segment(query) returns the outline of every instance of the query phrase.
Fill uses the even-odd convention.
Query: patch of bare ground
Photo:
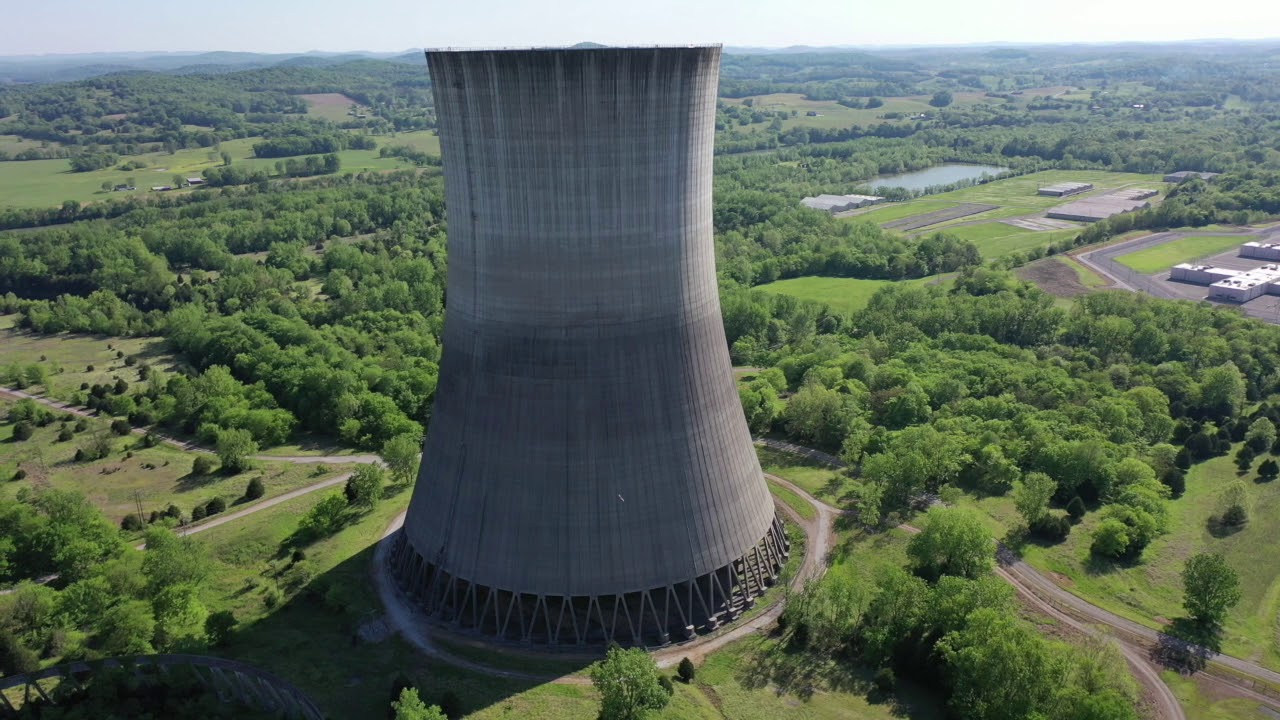
[[[1087,293],[1092,290],[1081,282],[1075,270],[1054,258],[1045,258],[1023,266],[1016,271],[1016,275],[1022,280],[1032,282],[1049,294],[1059,297],[1070,298]]]

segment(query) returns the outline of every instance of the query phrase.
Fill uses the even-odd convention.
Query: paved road
[[[1275,228],[1246,228],[1233,232],[1162,232],[1082,252],[1073,253],[1074,257],[1085,265],[1112,280],[1120,289],[1147,294],[1159,298],[1188,300],[1187,295],[1178,293],[1169,283],[1167,273],[1144,275],[1119,263],[1116,258],[1126,254],[1153,247],[1184,237],[1239,237],[1242,243],[1252,238],[1276,233]],[[1280,304],[1265,297],[1243,305],[1220,303],[1238,308],[1246,315],[1274,324],[1280,324]]]
[[[1021,596],[1037,598],[1035,605],[1054,608],[1054,617],[1064,614],[1056,608],[1064,608],[1090,622],[1106,626],[1121,640],[1125,654],[1131,665],[1139,659],[1146,664],[1145,670],[1138,670],[1139,679],[1157,677],[1148,659],[1141,656],[1150,647],[1161,648],[1174,646],[1182,653],[1201,658],[1207,663],[1221,665],[1253,681],[1280,687],[1280,673],[1242,659],[1212,651],[1165,634],[1096,606],[1066,590],[1020,559],[1007,552],[1001,552],[998,574],[1016,588]],[[798,454],[811,458],[831,457],[825,453],[782,441],[757,438],[756,443],[786,451],[798,447]],[[1280,698],[1257,691],[1254,687],[1239,683],[1229,682],[1233,689],[1241,690],[1253,698],[1280,708]],[[1183,717],[1180,706],[1176,712],[1168,708],[1163,715],[1170,719]],[[812,503],[826,505],[791,485],[792,489]],[[1162,689],[1148,684],[1157,697],[1169,691],[1161,680]],[[903,523],[900,528],[907,532],[918,533],[919,529]],[[844,466],[839,460],[832,458],[831,465]],[[1080,625],[1073,621],[1072,628]]]

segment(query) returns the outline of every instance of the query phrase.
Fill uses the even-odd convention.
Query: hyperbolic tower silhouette
[[[720,315],[712,238],[712,158],[720,47],[428,51],[442,149],[449,225],[447,304],[438,391],[417,485],[390,563],[402,588],[438,620],[503,639],[554,644],[660,644],[690,638],[738,616],[775,579],[787,554],[787,542],[754,452],[738,399]]]

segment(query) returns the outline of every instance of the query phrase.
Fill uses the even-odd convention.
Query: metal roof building
[[[1210,172],[1188,171],[1178,171],[1164,176],[1163,181],[1167,183],[1179,183],[1194,177],[1206,180],[1211,180],[1219,175],[1219,173]]]
[[[876,204],[885,201],[884,197],[853,194],[847,195],[839,195],[823,194],[813,197],[806,197],[801,200],[801,204],[812,209],[828,212],[833,214]]]
[[[1074,182],[1064,182],[1042,187],[1037,190],[1038,195],[1047,196],[1066,196],[1086,192],[1093,189],[1094,185],[1090,183]]]
[[[1049,218],[1087,222],[1095,222],[1117,214],[1150,207],[1150,203],[1142,199],[1131,199],[1126,197],[1113,195],[1100,196],[1082,199],[1053,208],[1045,214]]]
[[[737,617],[776,579],[789,549],[741,410],[721,318],[712,234],[712,167],[720,47],[428,51],[445,175],[450,268],[438,390],[417,484],[390,562],[397,580],[435,619],[494,638],[548,644],[660,644],[692,637]]]

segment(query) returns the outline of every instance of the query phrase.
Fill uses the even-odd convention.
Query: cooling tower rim
[[[424,54],[453,54],[509,52],[581,52],[626,50],[630,51],[665,50],[723,49],[723,43],[691,43],[685,44],[621,45],[613,45],[581,47],[568,45],[560,46],[553,45],[539,46],[487,46],[463,47],[449,46],[424,48]]]

